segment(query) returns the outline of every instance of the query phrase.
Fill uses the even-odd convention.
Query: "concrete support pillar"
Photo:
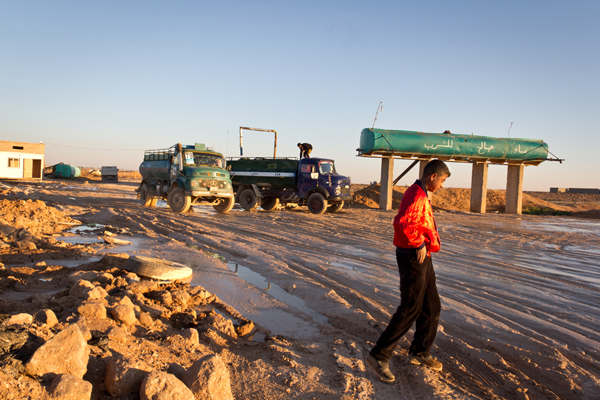
[[[391,157],[382,157],[381,171],[380,190],[380,194],[379,209],[384,210],[391,210],[392,206],[393,180],[394,159]]]
[[[508,214],[522,214],[522,190],[524,170],[524,165],[510,165],[508,166],[506,196],[506,205],[505,212]]]
[[[473,163],[472,170],[470,211],[474,213],[480,213],[484,214],[486,211],[487,183],[488,175],[488,163]]]

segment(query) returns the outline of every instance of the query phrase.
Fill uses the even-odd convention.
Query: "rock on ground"
[[[139,392],[142,382],[152,369],[144,363],[138,360],[127,360],[119,358],[112,358],[109,362],[106,368],[105,383],[106,388],[112,397],[116,397]]]
[[[229,372],[225,364],[218,355],[211,354],[204,357],[193,364],[188,370],[183,377],[184,382],[193,392],[197,400],[233,400],[231,389]]]
[[[92,390],[92,385],[91,383],[72,375],[62,374],[64,375],[58,375],[53,381],[49,391],[53,400],[88,400],[91,398]]]
[[[36,323],[37,322],[42,324],[46,324],[48,327],[52,327],[58,323],[58,320],[55,314],[52,310],[48,309],[45,309],[38,311],[35,316]]]
[[[70,326],[57,334],[38,349],[31,358],[25,365],[26,371],[31,375],[39,376],[45,379],[53,377],[54,375],[67,374],[74,375],[75,377],[82,378],[86,372],[90,350],[82,333],[76,324],[71,324]]]
[[[3,325],[9,326],[10,325],[30,325],[33,321],[33,316],[29,314],[25,313],[22,313],[14,315],[11,316],[3,322]]]
[[[140,400],[195,400],[194,394],[192,392],[187,386],[173,375],[162,371],[153,371],[146,377],[142,383],[140,393]]]

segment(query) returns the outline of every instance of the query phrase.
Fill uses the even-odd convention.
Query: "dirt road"
[[[135,180],[117,184],[87,183],[49,183],[34,187],[26,197],[52,204],[81,222],[117,226],[133,232],[136,245],[129,250],[166,258],[196,268],[194,280],[260,326],[254,345],[228,349],[234,395],[241,399],[288,398],[311,399],[414,399],[429,398],[452,399],[554,399],[600,398],[600,320],[597,306],[600,302],[600,222],[560,217],[481,215],[458,212],[435,214],[442,239],[442,252],[433,256],[443,308],[438,335],[432,352],[444,365],[443,373],[435,373],[410,362],[406,355],[411,334],[401,343],[390,365],[398,380],[393,386],[380,383],[365,368],[363,359],[399,303],[398,278],[391,240],[394,211],[385,212],[363,208],[349,208],[335,214],[311,215],[306,209],[248,212],[236,210],[222,216],[208,207],[194,207],[194,212],[183,215],[173,214],[167,207],[143,208],[136,199]],[[268,339],[277,335],[286,345]],[[211,254],[223,257],[226,262],[211,258]]]

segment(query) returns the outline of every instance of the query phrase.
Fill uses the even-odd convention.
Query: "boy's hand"
[[[423,263],[425,259],[427,254],[427,250],[425,246],[424,246],[421,248],[416,250],[417,260],[419,263]]]

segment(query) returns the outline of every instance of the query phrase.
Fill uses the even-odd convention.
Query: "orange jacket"
[[[394,219],[393,225],[395,230],[394,239],[394,246],[407,249],[415,248],[416,250],[424,245],[429,252],[438,252],[440,249],[440,240],[435,222],[431,205],[426,192],[421,185],[421,181],[417,181],[405,191],[398,213]]]

